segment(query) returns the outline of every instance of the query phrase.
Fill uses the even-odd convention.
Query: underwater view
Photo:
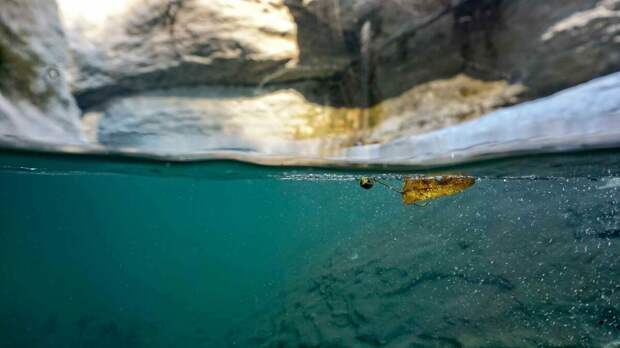
[[[263,167],[224,161],[190,164],[143,162],[9,152],[1,153],[0,252],[0,340],[3,347],[592,347],[618,347],[620,341],[620,152],[609,152],[513,159],[455,168],[459,174],[476,176],[475,183],[462,192],[433,200],[424,205],[404,205],[399,193],[377,183],[370,189],[360,188],[360,178],[372,178],[399,190],[403,179],[416,173]]]
[[[620,348],[620,0],[0,0],[0,348],[522,348]]]

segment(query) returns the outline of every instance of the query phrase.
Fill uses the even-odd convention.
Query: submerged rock
[[[620,337],[619,274],[616,266],[620,258],[620,240],[604,232],[617,225],[617,197],[614,193],[591,190],[591,181],[578,180],[485,180],[461,195],[435,201],[425,208],[397,209],[389,205],[383,207],[386,215],[393,216],[393,223],[379,226],[369,221],[366,228],[342,242],[327,257],[314,259],[314,265],[307,270],[298,272],[298,278],[281,297],[283,304],[255,318],[251,323],[262,323],[249,339],[255,347],[471,347],[612,346]]]
[[[55,143],[80,143],[82,139],[79,123],[79,111],[68,87],[65,70],[67,66],[67,45],[59,19],[55,2],[50,0],[22,1],[7,0],[0,3],[0,137],[6,140],[24,139]]]

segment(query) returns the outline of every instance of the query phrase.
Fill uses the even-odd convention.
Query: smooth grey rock
[[[338,144],[333,137],[302,140],[305,129],[314,130],[312,124],[317,116],[330,111],[306,100],[300,92],[293,88],[259,91],[250,87],[206,86],[160,90],[114,99],[108,103],[102,113],[89,113],[83,118],[89,129],[86,133],[93,135],[91,141],[113,148],[126,147],[144,151],[183,154],[232,150],[264,154],[312,156],[327,152],[332,142]]]
[[[169,87],[205,84],[244,85],[257,85],[277,81],[326,76],[332,74],[343,66],[336,59],[324,60],[322,65],[306,65],[300,61],[297,37],[297,28],[292,16],[282,0],[238,1],[214,0],[147,0],[127,2],[125,9],[115,18],[103,24],[96,30],[90,30],[68,20],[72,48],[77,66],[73,88],[82,106],[99,103],[108,97],[134,91],[150,90]]]
[[[481,116],[496,108],[548,95],[620,69],[620,13],[618,0],[552,0],[544,2],[528,0],[503,1],[491,0],[446,1],[308,0],[215,1],[197,0],[135,0],[128,3],[111,19],[91,28],[71,19],[67,19],[75,63],[73,87],[80,105],[87,111],[104,104],[115,96],[139,95],[164,88],[208,85],[215,89],[239,85],[262,88],[266,84],[277,82],[273,88],[291,89],[297,80],[311,80],[318,88],[302,90],[304,98],[320,107],[324,105],[356,108],[372,105],[371,113],[381,113],[380,122],[361,121],[359,132],[349,142],[383,143],[407,134],[427,132]],[[488,83],[489,89],[475,87],[482,82]],[[466,83],[458,80],[459,76],[468,76]],[[445,90],[462,91],[455,95]],[[366,24],[366,37],[361,33]]]
[[[495,0],[416,1],[338,0],[299,1],[337,36],[359,33],[364,23],[369,22],[372,28],[371,43],[371,62],[372,98],[377,101],[396,96],[418,84],[454,75],[462,71],[492,79],[503,79],[526,86],[524,98],[540,97],[620,69],[620,13],[618,0],[553,0],[544,2],[532,0],[499,1]]]
[[[318,107],[304,98],[302,93],[294,89],[263,90],[260,94],[254,88],[210,87],[181,88],[158,91],[117,99],[109,103],[102,113],[89,113],[83,120],[90,121],[91,141],[101,143],[112,148],[131,148],[145,153],[187,155],[200,159],[201,154],[232,150],[260,155],[275,155],[293,159],[299,163],[321,161],[325,163],[354,164],[400,164],[418,166],[456,164],[473,160],[521,153],[550,152],[596,148],[614,147],[620,145],[620,72],[580,85],[551,96],[494,111],[482,117],[436,131],[420,134],[415,131],[387,143],[341,148],[345,138],[336,135],[303,139],[298,136],[307,127],[313,129],[317,115],[333,113],[332,117],[347,111]]]
[[[320,85],[307,83],[275,88],[257,89],[250,87],[236,87],[214,86],[175,88],[164,90],[155,90],[110,100],[99,112],[87,113],[82,121],[84,132],[90,135],[89,140],[112,147],[134,147],[145,151],[187,153],[228,149],[246,150],[266,154],[328,157],[337,154],[343,146],[349,146],[359,133],[359,126],[355,122],[364,117],[366,110],[353,108],[337,108],[315,104],[304,97],[308,90],[320,90]],[[505,83],[480,81],[475,81],[463,75],[453,79],[415,88],[400,99],[386,101],[372,110],[376,118],[386,117],[381,123],[369,132],[368,138],[381,143],[398,135],[409,135],[444,127],[462,122],[461,116],[487,112],[497,106],[496,101],[508,100],[511,94]],[[407,103],[415,103],[415,112],[407,108]],[[467,97],[460,94],[462,89],[469,91]],[[440,105],[438,100],[451,99]],[[410,125],[411,120],[417,120],[416,124]]]
[[[452,164],[490,156],[541,151],[562,151],[595,148],[613,147],[620,145],[620,73],[615,73],[566,90],[551,96],[494,111],[478,119],[462,123],[455,126],[428,133],[402,137],[388,143],[350,148],[343,159],[380,163],[392,163],[416,165],[431,164]]]
[[[63,30],[60,23],[55,2],[51,0],[31,0],[27,1],[7,0],[0,3],[0,137],[7,139],[21,139],[65,144],[82,143],[82,137],[79,124],[79,111],[69,90],[66,78],[67,57],[67,46]]]
[[[537,101],[526,109],[507,109],[490,115],[498,116],[497,124],[490,121],[414,138],[414,135],[461,122],[522,99],[523,90],[528,98],[616,69],[618,0],[543,3],[523,0],[502,3],[496,8],[491,0],[467,1],[468,7],[457,7],[462,2],[344,1],[333,2],[292,0],[220,2],[192,0],[177,2],[154,0],[128,2],[113,20],[87,30],[78,23],[69,31],[78,71],[73,71],[76,93],[85,104],[106,102],[83,119],[91,138],[111,146],[131,147],[143,153],[189,155],[196,159],[206,152],[230,149],[285,156],[340,163],[402,163],[413,164],[454,163],[487,155],[496,156],[504,152],[545,150],[574,149],[584,146],[614,146],[616,112],[597,102],[586,104],[586,100],[615,100],[616,88],[582,90],[562,99]],[[374,83],[384,92],[393,86],[407,90],[373,106],[366,114],[381,114],[375,128],[356,127],[355,137],[328,136],[299,141],[296,132],[311,133],[307,120],[351,113],[352,119],[367,112],[358,108],[334,108],[326,105],[338,90],[332,85],[316,81],[305,82],[311,88],[298,88],[299,83],[278,84],[265,87],[263,83],[293,76],[312,79],[338,71],[354,52],[347,44],[347,37],[369,21],[382,28],[370,36],[373,49],[389,43],[373,60],[375,69]],[[485,40],[503,47],[494,59],[519,69],[527,62],[524,72],[539,63],[538,74],[520,74],[510,82],[459,77],[464,57],[485,67],[490,63]],[[62,138],[64,129],[71,127],[39,115],[21,119],[39,132]],[[519,130],[518,141],[534,140],[529,144],[503,142],[490,134],[468,133],[475,126],[487,126],[505,139],[512,139],[501,130]],[[398,54],[398,40],[390,42],[396,33],[429,22],[405,41]],[[543,118],[564,127],[555,133],[538,134]],[[337,63],[316,76],[300,67],[321,67],[330,56]],[[383,143],[338,151],[344,145],[360,140]],[[32,8],[10,0],[2,13],[10,15],[9,8]],[[59,45],[49,56],[61,61],[65,46]],[[534,84],[526,76],[557,73],[562,82],[552,76],[543,76]],[[11,115],[16,115],[18,102],[10,95],[2,104],[12,103]],[[481,95],[471,98],[472,84],[484,85]],[[11,116],[11,132],[19,135],[17,116]],[[462,98],[441,91],[462,88]],[[552,88],[534,87],[538,83],[559,83]],[[544,65],[557,58],[569,65]],[[561,139],[566,126],[576,131]],[[595,127],[606,127],[605,131],[595,135]],[[438,79],[445,71],[454,78]],[[439,16],[450,5],[454,11]],[[476,143],[476,136],[491,143]],[[229,87],[238,83],[249,83],[244,87]],[[586,119],[589,126],[577,129]],[[195,85],[168,89],[161,87]],[[71,109],[63,117],[72,118]],[[385,144],[398,135],[400,139]],[[109,98],[122,93],[122,98]]]
[[[195,161],[213,159],[232,159],[268,165],[344,166],[405,165],[413,170],[461,164],[482,159],[509,157],[515,155],[547,153],[618,147],[620,142],[620,73],[616,73],[541,99],[496,111],[484,117],[434,132],[406,136],[385,144],[356,146],[339,150],[342,141],[336,137],[301,140],[294,139],[295,129],[302,129],[309,119],[304,116],[310,109],[312,116],[325,110],[318,111],[295,90],[267,90],[258,95],[253,88],[196,88],[159,91],[121,99],[108,105],[110,114],[90,112],[84,117],[91,128],[92,142],[103,141],[105,145],[92,145],[68,148],[43,142],[4,141],[2,146],[35,148],[50,151],[89,153],[103,153],[154,158],[169,161]],[[608,168],[608,175],[615,175],[615,168]],[[275,125],[283,131],[276,134],[272,129]],[[593,166],[600,168],[611,165],[599,163]],[[521,173],[528,173],[529,168],[522,168]],[[587,167],[587,160],[579,165]]]

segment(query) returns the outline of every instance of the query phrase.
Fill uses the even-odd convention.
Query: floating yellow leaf
[[[459,193],[465,190],[475,184],[475,178],[466,176],[438,176],[434,177],[408,177],[404,179],[404,183],[402,191],[402,198],[405,205],[414,204],[421,201],[430,200],[445,196]]]

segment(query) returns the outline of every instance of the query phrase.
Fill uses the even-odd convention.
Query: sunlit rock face
[[[309,139],[335,149],[356,144],[386,143],[399,137],[428,132],[474,119],[503,107],[542,97],[620,69],[620,13],[618,0],[551,0],[547,2],[483,0],[454,1],[296,0],[227,1],[223,0],[152,0],[112,1],[99,5],[77,7],[78,0],[60,0],[74,58],[72,86],[79,104],[90,114],[83,122],[91,138],[106,145],[129,144],[152,149],[190,149],[192,144],[203,150],[224,140],[222,147],[264,150],[303,148]],[[237,102],[245,105],[232,114],[242,114],[232,129],[226,117]],[[266,139],[288,145],[282,147],[257,144]],[[182,142],[189,126],[196,141]],[[289,141],[305,141],[304,145],[289,146]],[[263,99],[256,108],[246,106]],[[247,142],[248,134],[258,140]],[[150,112],[159,107],[167,112]],[[226,129],[228,133],[217,133],[216,129]],[[266,130],[256,137],[256,129]]]
[[[453,126],[421,134],[404,135],[392,141],[376,144],[351,148],[347,158],[357,158],[387,163],[431,164],[458,162],[467,159],[484,157],[493,154],[509,153],[513,151],[535,151],[543,148],[549,151],[564,151],[594,148],[617,147],[620,143],[620,72],[601,77],[546,97],[493,111],[479,118]],[[454,106],[446,105],[447,110]]]
[[[80,143],[82,138],[79,125],[79,111],[66,83],[67,46],[58,15],[56,4],[52,0],[20,1],[8,0],[0,3],[0,138],[10,141],[16,139],[34,140],[55,143]]]
[[[344,109],[318,105],[308,102],[301,92],[309,86],[300,85],[295,88],[258,91],[251,87],[207,87],[175,88],[155,91],[117,99],[101,113],[93,112],[85,115],[85,123],[89,126],[87,133],[92,136],[91,140],[112,147],[130,147],[170,153],[188,153],[215,150],[231,150],[256,151],[265,154],[293,154],[313,156],[329,153],[333,144],[343,144],[350,129],[356,127],[355,123],[359,118],[360,110]]]
[[[97,30],[87,28],[89,23],[68,15],[66,21],[70,29],[72,44],[76,65],[73,87],[81,105],[87,107],[102,101],[107,97],[132,92],[161,88],[204,84],[245,85],[258,85],[270,82],[324,76],[343,66],[324,67],[300,66],[296,24],[287,7],[279,0],[244,1],[208,0],[149,0],[126,2],[124,8],[115,10],[119,14],[95,25]],[[61,0],[65,7],[70,5],[71,0]]]
[[[315,16],[318,24],[329,29],[331,37],[341,37],[353,58],[348,71],[355,77],[349,77],[348,86],[354,86],[353,103],[372,105],[372,110],[382,115],[382,122],[363,134],[366,143],[386,142],[400,136],[431,131],[484,115],[495,109],[548,95],[620,69],[620,0],[556,0],[541,2],[522,0],[508,1],[486,0],[451,1],[353,0],[288,0]],[[336,56],[342,48],[331,45]],[[297,32],[304,32],[303,25]]]
[[[510,83],[504,80],[486,81],[470,77],[464,74],[459,74],[454,77],[443,79],[439,79],[418,85],[395,97],[388,98],[373,107],[382,117],[382,121],[370,130],[367,143],[382,143],[403,136],[412,136],[456,125],[468,120],[473,120],[495,109],[516,103],[520,100],[518,96],[525,89],[522,85]]]
[[[117,99],[101,112],[89,112],[84,116],[83,124],[91,141],[113,147],[128,147],[173,155],[194,154],[216,150],[239,150],[271,155],[307,156],[381,164],[423,165],[459,163],[474,158],[488,158],[516,151],[564,151],[618,146],[620,135],[620,72],[604,76],[546,97],[493,111],[481,117],[465,121],[458,115],[470,115],[480,111],[476,107],[486,95],[501,98],[506,86],[497,82],[477,82],[460,75],[453,80],[435,81],[432,85],[416,87],[403,98],[418,105],[416,116],[400,112],[402,100],[388,100],[369,109],[324,106],[311,103],[304,96],[314,85],[298,84],[290,88],[256,90],[251,87],[199,87],[159,90]],[[374,128],[364,136],[371,139],[384,137],[383,133],[401,135],[393,140],[361,145],[364,139],[359,138],[360,120],[363,116],[370,119]],[[454,100],[435,107],[436,99],[450,94]],[[465,85],[474,90],[450,89],[453,84]],[[422,120],[428,124],[407,125],[414,120]],[[421,134],[411,130],[425,128],[430,130]],[[430,89],[443,93],[436,97]],[[482,105],[492,110],[493,105]],[[385,116],[392,113],[398,116]]]

